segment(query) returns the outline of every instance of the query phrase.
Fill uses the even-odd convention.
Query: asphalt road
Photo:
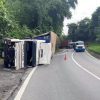
[[[100,61],[92,57],[85,52],[86,53],[73,53],[73,50],[68,50],[68,52],[66,52],[66,62],[64,58],[65,57],[65,53],[61,53],[55,56],[52,61],[50,65],[41,66],[40,65],[32,76],[22,96],[21,100],[100,100],[100,65]]]

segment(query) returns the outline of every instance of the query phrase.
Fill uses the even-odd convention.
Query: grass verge
[[[100,44],[98,43],[90,43],[88,46],[88,50],[98,54],[100,54]]]

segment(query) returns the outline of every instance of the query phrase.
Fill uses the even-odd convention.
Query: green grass
[[[89,50],[98,54],[100,54],[100,44],[98,43],[90,43],[88,46],[88,48]]]

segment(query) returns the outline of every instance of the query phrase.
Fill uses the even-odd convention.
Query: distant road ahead
[[[66,62],[64,59],[65,53],[60,54],[55,56],[52,61],[50,65],[47,65],[38,67],[34,74],[32,76],[31,80],[30,80],[28,85],[23,94],[21,100],[100,100],[100,78],[99,80],[100,74],[100,61],[94,58],[93,58],[86,53],[73,53],[73,50],[68,50],[70,51],[66,52],[67,57],[66,58]]]

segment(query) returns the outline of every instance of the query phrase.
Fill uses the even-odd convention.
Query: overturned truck
[[[50,42],[51,46],[51,56],[52,58],[55,52],[58,38],[57,34],[51,31],[46,33],[45,33],[38,36],[34,37],[34,39],[41,40],[45,40],[45,42],[49,44]]]
[[[21,39],[23,40],[17,39],[5,39],[4,42],[4,66],[7,68],[15,68],[17,70],[21,68],[34,67],[37,65],[42,64],[50,64],[51,56],[51,43],[48,43],[48,45],[45,41],[45,40],[28,39]]]

